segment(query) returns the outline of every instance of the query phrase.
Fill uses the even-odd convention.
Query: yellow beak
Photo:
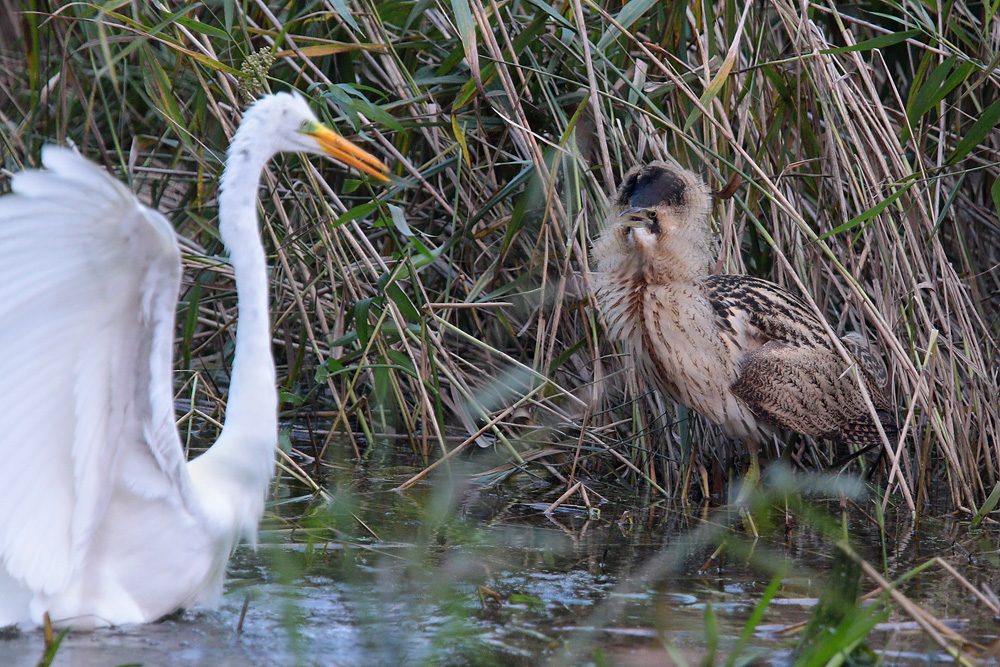
[[[324,151],[339,161],[383,181],[388,181],[389,168],[376,157],[365,151],[321,124],[316,123],[303,133],[314,138]]]

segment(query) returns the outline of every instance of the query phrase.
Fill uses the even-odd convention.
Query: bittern
[[[877,426],[846,360],[838,353],[814,312],[792,293],[772,282],[744,275],[709,274],[712,257],[708,224],[712,196],[699,175],[659,161],[631,170],[619,188],[607,226],[594,245],[596,295],[612,338],[624,343],[644,380],[652,387],[717,424],[726,435],[746,441],[751,453],[751,473],[756,474],[756,446],[780,429],[866,446],[881,443]],[[840,339],[857,367],[884,430],[890,438],[897,430],[893,407],[887,396],[888,373],[881,357],[867,346],[860,334],[852,332]]]

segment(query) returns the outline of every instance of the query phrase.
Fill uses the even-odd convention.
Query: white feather
[[[77,627],[152,621],[178,608],[217,601],[229,553],[240,535],[254,536],[272,471],[277,432],[274,368],[270,348],[266,260],[256,224],[255,193],[263,165],[280,149],[338,155],[337,141],[319,140],[316,119],[303,99],[280,94],[263,97],[246,115],[230,150],[220,202],[220,223],[234,267],[240,316],[227,417],[220,440],[205,454],[188,465],[174,424],[172,366],[174,320],[181,274],[180,255],[172,227],[160,214],[141,205],[121,183],[70,150],[52,147],[43,149],[44,170],[25,171],[13,177],[11,194],[0,197],[0,624],[37,624],[47,612],[54,621]]]
[[[151,341],[171,339],[181,265],[177,245],[162,233],[171,226],[160,214],[142,206],[124,187],[86,160],[65,149],[46,147],[42,160],[48,171],[22,172],[13,179],[13,194],[0,198],[0,241],[9,260],[0,263],[0,321],[5,323],[0,346],[0,424],[5,425],[0,472],[0,504],[6,514],[0,525],[0,553],[7,573],[29,589],[51,595],[64,588],[80,570],[89,545],[104,518],[122,463],[141,457],[157,461],[144,471],[145,487],[181,494],[189,483],[176,430],[150,429],[152,415],[173,414],[171,393],[153,391],[148,379]],[[139,309],[149,283],[157,285],[156,309]],[[170,367],[169,348],[163,365]]]

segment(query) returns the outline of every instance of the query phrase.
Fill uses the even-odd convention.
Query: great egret
[[[103,170],[65,148],[44,147],[41,158],[47,171],[27,170],[13,177],[11,194],[0,197],[0,475],[0,625],[40,623],[46,611],[54,622],[78,628],[152,621],[179,608],[217,603],[229,554],[240,537],[253,542],[272,474],[277,436],[277,401],[268,312],[266,261],[256,219],[256,193],[265,163],[280,150],[324,154],[387,181],[385,165],[320,124],[302,96],[281,93],[263,97],[247,111],[229,149],[219,197],[220,232],[234,269],[239,311],[238,330],[225,425],[217,442],[202,456],[186,463],[174,421],[172,367],[174,320],[181,275],[180,255],[173,228],[161,214],[142,205],[130,191]]]
[[[836,351],[811,309],[792,294],[774,283],[743,275],[709,275],[707,269],[713,259],[709,249],[708,217],[711,204],[706,186],[697,174],[658,161],[629,172],[616,195],[611,222],[593,247],[596,261],[595,289],[612,337],[627,344],[642,374],[653,387],[718,424],[727,435],[747,440],[752,456],[751,474],[756,472],[755,444],[779,427],[810,435],[866,445],[881,444],[881,437],[854,378],[844,373],[848,366]],[[841,339],[857,364],[883,428],[890,437],[896,433],[894,410],[885,392],[888,378],[885,365],[856,332]]]

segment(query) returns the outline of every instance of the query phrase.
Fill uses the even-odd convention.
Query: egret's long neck
[[[271,350],[266,257],[259,233],[256,209],[256,194],[263,168],[272,155],[263,153],[249,140],[254,133],[246,121],[233,139],[222,180],[220,199],[220,232],[232,262],[238,299],[238,319],[235,351],[226,417],[222,435],[215,447],[223,459],[262,487],[266,485],[273,471],[273,460],[277,437],[277,406],[275,370]]]

